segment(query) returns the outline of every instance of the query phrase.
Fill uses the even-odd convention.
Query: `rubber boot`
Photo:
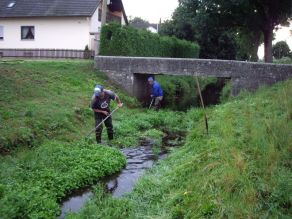
[[[101,135],[96,135],[96,140],[97,144],[100,144],[101,142]]]
[[[113,140],[113,133],[112,132],[108,132],[108,138],[109,140]]]

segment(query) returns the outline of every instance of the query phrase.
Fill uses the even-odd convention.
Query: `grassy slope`
[[[113,115],[114,119],[115,139],[111,144],[115,146],[135,146],[141,136],[158,138],[163,134],[159,129],[166,128],[170,130],[185,129],[182,122],[183,114],[170,111],[153,112],[127,108],[137,105],[135,101],[109,84],[103,75],[93,70],[92,62],[82,61],[10,61],[0,63],[0,152],[7,154],[10,150],[10,155],[0,156],[0,218],[51,218],[58,214],[60,209],[57,203],[67,193],[81,186],[92,183],[95,179],[116,172],[126,163],[124,157],[116,150],[105,147],[101,147],[94,144],[94,133],[86,142],[82,139],[93,128],[94,122],[92,112],[88,107],[94,85],[99,83],[117,92],[126,105]],[[106,139],[106,132],[104,132],[104,139]]]
[[[258,91],[256,94],[245,94],[223,105],[208,109],[210,132],[209,136],[205,135],[202,111],[198,110],[189,111],[186,119],[189,132],[185,146],[176,150],[166,159],[162,161],[138,182],[133,192],[121,199],[115,199],[102,195],[101,189],[96,189],[96,198],[87,204],[85,208],[77,215],[72,214],[67,218],[292,218],[292,175],[291,171],[292,163],[292,138],[291,134],[292,128],[292,80]]]
[[[65,62],[42,61],[36,62],[30,61],[26,61],[21,63],[9,62],[5,64],[0,63],[1,74],[0,75],[0,115],[1,125],[0,129],[1,133],[0,146],[8,149],[25,145],[31,146],[40,143],[44,138],[62,138],[68,140],[80,137],[75,134],[79,131],[79,127],[85,126],[83,130],[88,130],[88,125],[89,119],[83,115],[90,113],[85,106],[89,103],[88,94],[94,85],[94,73],[89,62]]]

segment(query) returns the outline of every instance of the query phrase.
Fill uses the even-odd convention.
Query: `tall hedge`
[[[148,31],[135,29],[129,26],[121,26],[118,24],[112,23],[102,27],[101,33],[100,48],[99,55],[124,56],[129,56],[152,57],[162,57],[185,58],[197,58],[199,54],[199,48],[198,44],[183,40],[180,40],[174,37],[160,36],[157,34],[152,33]]]

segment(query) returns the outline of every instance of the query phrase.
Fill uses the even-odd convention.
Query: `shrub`
[[[197,89],[196,82],[194,77],[176,76],[164,76],[160,75],[155,77],[163,89],[164,93],[164,98],[163,102],[164,106],[168,107],[174,110],[184,110],[192,106],[197,106],[198,100],[198,94]],[[217,79],[212,77],[208,78],[199,78],[200,85],[202,91],[208,84],[215,83]]]
[[[174,37],[162,37],[157,34],[154,34],[148,31],[142,30],[138,30],[128,26],[123,27],[115,23],[111,23],[111,24],[103,26],[101,33],[100,55],[127,56],[162,57],[171,57],[190,58],[194,58],[198,57],[199,52],[199,48],[198,44],[189,42],[185,40],[180,40]]]
[[[273,56],[278,59],[281,59],[283,57],[288,57],[290,52],[290,49],[288,45],[285,41],[281,41],[277,42],[274,46],[273,44],[272,50]]]

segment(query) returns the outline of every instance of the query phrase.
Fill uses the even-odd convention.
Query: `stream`
[[[126,193],[131,192],[135,184],[144,171],[152,167],[154,162],[165,157],[167,152],[165,145],[166,140],[163,140],[163,144],[160,150],[159,154],[154,154],[152,150],[153,146],[153,142],[150,140],[145,140],[145,139],[141,142],[141,146],[134,148],[125,148],[120,151],[126,156],[127,162],[125,168],[118,173],[105,178],[100,180],[100,182],[104,183],[107,191],[111,193],[113,197],[120,197]],[[68,212],[78,212],[91,197],[93,196],[92,187],[88,187],[76,191],[65,199],[61,204],[61,215],[57,218],[63,219]]]

